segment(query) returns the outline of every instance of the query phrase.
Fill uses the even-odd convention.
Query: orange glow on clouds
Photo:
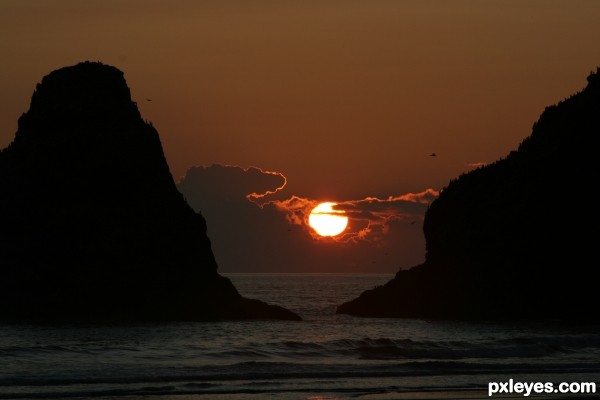
[[[471,168],[477,168],[482,167],[488,164],[485,162],[469,162],[471,163],[466,163],[466,167],[467,166]]]
[[[366,196],[352,199],[338,195],[324,205],[322,200],[306,196],[293,195],[290,189],[290,181],[282,173],[264,170],[260,168],[213,164],[209,166],[198,166],[190,168],[177,186],[190,205],[205,217],[209,236],[220,266],[227,271],[261,272],[276,271],[301,272],[365,272],[369,271],[396,272],[399,267],[407,267],[422,263],[425,250],[422,223],[427,207],[439,194],[431,188],[420,192],[384,197]],[[321,233],[336,236],[320,236],[316,220],[327,215],[333,215],[335,228],[326,226]]]
[[[421,236],[418,229],[428,206],[440,194],[436,190],[429,188],[421,192],[381,198],[370,196],[359,199],[348,199],[324,203],[320,201],[296,195],[289,195],[289,182],[283,173],[264,170],[257,167],[242,168],[238,166],[214,164],[208,167],[191,167],[178,187],[189,198],[203,199],[201,209],[231,207],[233,199],[245,200],[263,210],[265,215],[278,216],[299,229],[317,242],[330,243],[354,243],[365,242],[382,245],[393,226],[413,227],[410,230]],[[261,221],[257,219],[257,223],[271,224],[269,220]]]
[[[436,190],[430,188],[418,193],[409,193],[398,196],[390,196],[384,200],[374,197],[367,197],[363,199],[339,201],[335,204],[334,211],[341,213],[352,223],[335,236],[311,235],[316,239],[333,239],[337,242],[346,243],[357,243],[362,241],[379,242],[389,232],[391,222],[399,222],[413,225],[417,221],[422,221],[427,207],[440,194]],[[319,205],[318,201],[297,196],[293,196],[284,200],[276,200],[267,202],[262,206],[272,206],[285,215],[287,221],[291,224],[306,227],[312,235],[315,231],[310,219],[312,210]]]

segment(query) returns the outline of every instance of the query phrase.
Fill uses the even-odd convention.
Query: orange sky
[[[374,196],[382,198],[442,188],[450,179],[471,168],[468,164],[494,161],[518,146],[545,107],[584,88],[586,75],[600,65],[600,1],[590,0],[481,0],[460,1],[326,0],[312,1],[268,0],[150,0],[75,0],[67,1],[1,0],[0,9],[0,148],[12,141],[20,114],[27,110],[34,85],[51,70],[86,60],[98,60],[122,69],[143,116],[157,127],[174,177],[179,180],[191,166],[213,164],[253,166],[286,174],[288,194],[323,200],[351,200]]]

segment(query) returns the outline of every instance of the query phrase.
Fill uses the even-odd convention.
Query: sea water
[[[0,398],[118,398],[125,395],[127,399],[326,399],[349,398],[373,399],[404,398],[487,398],[487,382],[505,382],[511,379],[524,382],[598,382],[600,377],[600,330],[597,326],[531,322],[508,323],[362,318],[335,314],[336,306],[359,295],[362,291],[386,283],[393,275],[347,274],[224,274],[231,279],[242,295],[286,307],[301,315],[304,321],[259,321],[191,322],[148,324],[94,325],[66,324],[54,325],[0,324]]]

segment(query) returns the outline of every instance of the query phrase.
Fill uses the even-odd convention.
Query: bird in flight
[[[432,153],[428,156],[432,157],[436,157],[437,156],[436,153]]]

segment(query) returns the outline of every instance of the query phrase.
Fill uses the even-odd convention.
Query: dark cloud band
[[[209,233],[218,261],[227,270],[273,270],[280,267],[295,271],[308,270],[324,262],[330,270],[359,270],[370,263],[367,258],[374,258],[387,265],[378,268],[391,269],[393,265],[403,264],[414,265],[424,256],[424,243],[420,228],[427,206],[437,197],[438,192],[432,189],[380,199],[370,196],[360,199],[329,199],[337,204],[333,208],[342,212],[350,219],[347,228],[343,233],[333,237],[321,237],[307,224],[311,210],[319,204],[320,200],[287,193],[290,189],[284,173],[267,171],[257,167],[244,168],[239,166],[213,164],[190,168],[177,186],[192,207],[203,214],[207,220]],[[398,261],[384,258],[394,253]]]

